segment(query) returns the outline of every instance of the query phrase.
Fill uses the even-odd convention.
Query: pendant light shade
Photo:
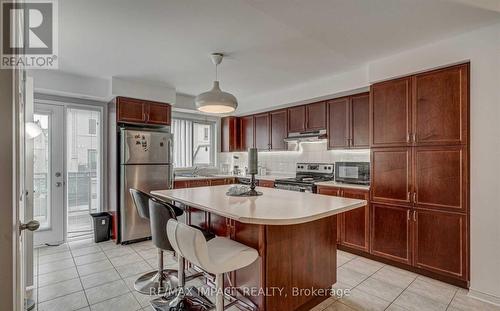
[[[215,65],[216,73],[216,80],[214,81],[212,89],[206,92],[200,94],[195,98],[195,102],[196,108],[200,111],[208,113],[229,113],[235,111],[238,105],[237,100],[235,96],[229,93],[225,92],[220,89],[219,82],[217,79],[217,67],[221,62],[224,55],[219,53],[215,53],[211,55],[212,61]]]

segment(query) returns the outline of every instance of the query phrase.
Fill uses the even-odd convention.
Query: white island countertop
[[[313,221],[365,206],[368,201],[362,200],[299,192],[270,188],[259,187],[255,188],[264,194],[262,196],[250,197],[234,197],[225,195],[231,185],[218,186],[151,191],[152,194],[161,198],[168,199],[243,223],[267,225],[290,225],[304,223]]]

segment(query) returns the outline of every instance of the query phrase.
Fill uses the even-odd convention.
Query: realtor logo
[[[1,42],[2,46],[1,51],[1,68],[49,69],[57,69],[58,65],[58,59],[57,54],[58,50],[57,13],[57,0],[35,0],[23,2],[18,2],[12,1],[1,1],[1,13],[2,21]]]

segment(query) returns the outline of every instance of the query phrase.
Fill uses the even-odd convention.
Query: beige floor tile
[[[442,311],[447,309],[447,305],[431,299],[427,297],[419,295],[411,291],[405,290],[393,303],[397,305],[411,311],[424,311],[422,310],[431,311]]]
[[[496,306],[472,297],[468,296],[466,291],[459,290],[453,299],[450,305],[450,309],[464,311],[474,310],[489,311],[500,311],[500,306]]]
[[[398,287],[405,288],[408,286],[416,279],[417,275],[413,273],[393,267],[386,265],[381,269],[376,272],[372,277],[386,282]]]
[[[124,294],[130,292],[124,281],[120,279],[120,280],[115,281],[90,288],[86,289],[85,290],[86,295],[90,305],[91,305],[113,298]]]
[[[355,286],[359,284],[367,278],[368,278],[368,275],[357,272],[348,268],[344,266],[341,267],[337,269],[337,278],[338,282],[348,285],[353,286]]]
[[[65,311],[80,310],[88,305],[87,300],[83,291],[79,291],[68,295],[51,300],[38,304],[38,311]]]
[[[131,311],[142,310],[140,305],[135,298],[132,293],[127,293],[127,294],[110,299],[90,306],[92,311]]]
[[[62,244],[58,246],[45,246],[38,248],[37,249],[40,258],[41,257],[56,253],[67,251],[69,250],[69,248],[67,244]]]
[[[342,298],[338,300],[340,302],[349,306],[350,307],[360,311],[381,311],[386,309],[390,304],[390,302],[364,292],[355,288],[354,288],[349,295]]]
[[[41,287],[52,284],[72,279],[77,278],[78,278],[78,274],[76,268],[77,267],[70,267],[72,268],[52,272],[40,275],[39,274],[38,281],[38,286]]]
[[[321,311],[323,310],[332,304],[335,303],[336,299],[334,298],[328,298],[326,299],[308,311]]]
[[[454,286],[446,284],[441,282],[437,283],[430,283],[419,278],[418,278],[413,282],[411,284],[407,290],[417,294],[418,295],[426,297],[430,299],[438,302],[445,305],[449,304],[454,296],[458,288]]]
[[[97,286],[107,283],[115,281],[120,279],[120,277],[116,270],[113,268],[111,269],[92,274],[81,277],[82,285],[83,283],[83,288],[86,289]]]
[[[66,258],[68,259],[64,259],[57,261],[55,261],[44,264],[38,266],[38,274],[41,275],[43,274],[61,270],[67,269],[75,266],[74,262],[72,258]]]
[[[144,273],[155,270],[145,261],[141,261],[134,263],[130,264],[116,267],[116,269],[123,279],[133,275]]]
[[[104,250],[105,253],[109,258],[126,256],[127,255],[131,254],[135,254],[135,252],[131,247],[127,246],[122,246],[120,247],[109,249]]]
[[[382,268],[383,264],[372,261],[369,262],[364,260],[360,257],[358,257],[348,262],[341,267],[343,267],[357,272],[366,275],[370,275],[376,272]]]
[[[391,302],[397,298],[397,296],[403,292],[404,288],[397,287],[389,283],[370,277],[355,288],[370,294]]]
[[[85,265],[88,264],[104,260],[108,259],[107,258],[107,256],[101,251],[102,252],[93,253],[76,257],[75,256],[74,260],[77,266]]]
[[[42,287],[38,289],[38,302],[42,302],[54,299],[63,296],[83,290],[79,279],[77,278],[75,279],[69,280],[49,285]]]
[[[360,257],[354,254],[350,253],[340,250],[337,250],[337,254],[348,258],[353,259],[358,257]]]
[[[143,261],[145,260],[142,257],[135,253],[129,253],[131,254],[126,254],[122,256],[116,257],[111,257],[110,260],[112,264],[116,267],[130,264]]]
[[[94,240],[93,238],[89,239],[85,239],[73,241],[67,243],[70,249],[74,250],[82,248],[84,248],[95,245]]]
[[[59,260],[65,259],[72,258],[71,252],[68,250],[69,251],[64,251],[56,253],[50,254],[48,254],[39,258],[38,260],[38,264],[40,265],[56,261],[61,261]]]
[[[150,306],[150,301],[159,297],[161,297],[158,295],[154,296],[156,295],[149,296],[151,295],[145,295],[140,293],[136,291],[132,291],[133,294],[135,298],[139,303],[142,306],[140,307],[145,307]]]
[[[342,303],[337,301],[325,308],[324,311],[356,311],[356,309],[354,309]]]
[[[337,267],[339,267],[343,265],[353,259],[353,258],[337,253]]]
[[[101,261],[92,263],[87,265],[77,266],[77,268],[78,272],[81,277],[95,273],[107,270],[114,268],[108,259]]]
[[[73,257],[77,257],[94,253],[97,253],[102,252],[101,248],[97,246],[90,246],[88,247],[80,248],[75,250],[71,250]]]
[[[408,309],[406,309],[393,303],[394,304],[392,304],[385,310],[388,311],[408,311]]]

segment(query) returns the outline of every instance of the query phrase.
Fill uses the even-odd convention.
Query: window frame
[[[193,118],[182,116],[172,116],[172,125],[174,119],[178,120],[182,120],[192,122],[191,136],[191,140],[193,143],[192,149],[193,153],[191,156],[191,161],[193,165],[189,167],[174,167],[174,170],[178,171],[187,170],[191,170],[197,167],[200,168],[216,168],[217,163],[216,162],[217,143],[216,139],[217,139],[216,133],[217,129],[217,121],[213,120],[201,119]],[[210,160],[208,164],[194,164],[195,147],[194,144],[194,123],[209,125],[211,129],[209,137],[210,139],[210,145],[211,151],[209,155]],[[175,140],[174,145],[175,147]]]

